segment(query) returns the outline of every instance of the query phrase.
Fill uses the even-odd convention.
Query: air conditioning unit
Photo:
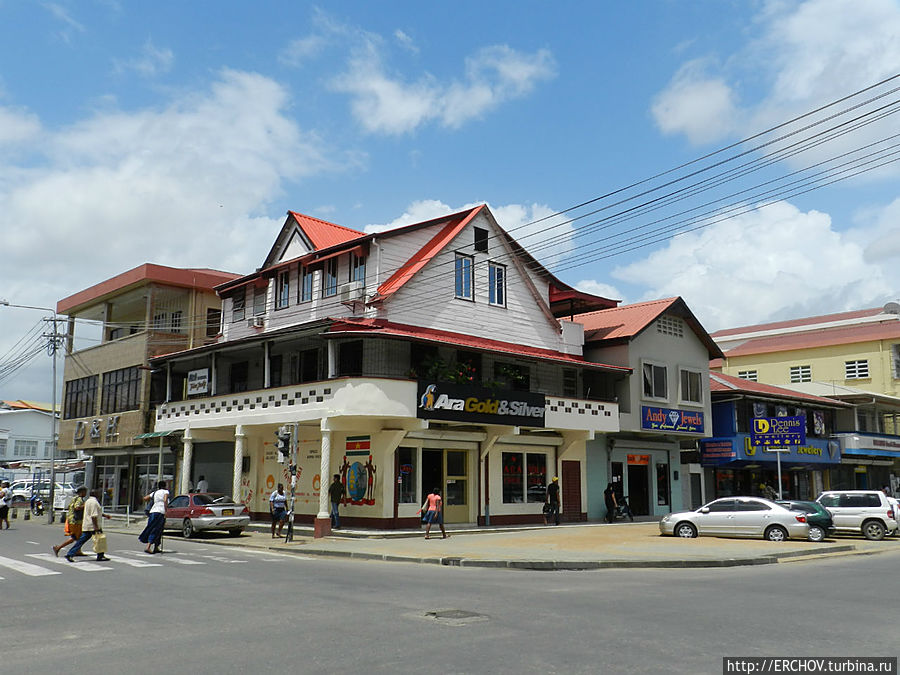
[[[363,282],[359,281],[354,281],[341,285],[339,290],[340,296],[340,301],[343,303],[355,302],[364,300],[364,295],[365,291]]]
[[[248,319],[248,327],[255,328],[264,328],[264,316],[256,316]]]

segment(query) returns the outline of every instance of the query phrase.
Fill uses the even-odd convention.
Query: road
[[[734,568],[671,570],[613,570],[566,572],[516,571],[322,559],[215,545],[217,535],[190,541],[167,537],[164,556],[147,556],[132,535],[109,534],[111,563],[70,563],[49,553],[60,528],[21,522],[12,530],[0,532],[0,668],[4,674],[75,671],[140,674],[181,673],[355,672],[360,673],[722,673],[722,656],[895,656],[898,652],[896,577],[900,553]]]

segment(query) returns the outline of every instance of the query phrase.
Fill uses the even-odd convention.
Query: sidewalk
[[[654,523],[575,524],[552,527],[535,526],[515,528],[448,529],[448,539],[434,538],[425,541],[422,531],[341,530],[329,537],[313,539],[311,527],[295,527],[293,543],[271,538],[269,523],[253,523],[241,537],[231,537],[225,532],[201,533],[196,540],[211,544],[269,550],[300,555],[473,567],[556,570],[576,570],[614,568],[674,568],[755,565],[847,555],[900,551],[900,542],[895,537],[875,542],[856,537],[835,537],[822,544],[799,540],[779,543],[760,540],[705,537],[686,539],[659,536],[658,524]],[[107,531],[138,534],[144,525],[141,519],[127,528],[124,522],[107,524]],[[178,537],[167,532],[167,537]]]

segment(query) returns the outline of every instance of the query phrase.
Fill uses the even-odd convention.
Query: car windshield
[[[232,503],[231,497],[227,495],[205,494],[198,494],[193,496],[195,504],[203,505],[214,504]]]

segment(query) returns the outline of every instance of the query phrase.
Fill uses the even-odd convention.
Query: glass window
[[[473,300],[473,259],[469,256],[457,254],[455,261],[455,295],[457,298]]]
[[[735,500],[731,499],[721,499],[713,502],[708,505],[709,512],[718,512],[735,511]]]
[[[491,305],[501,306],[505,306],[506,297],[505,293],[506,281],[506,267],[495,263],[489,263],[489,301]]]
[[[364,283],[365,285],[366,269],[366,256],[359,256],[355,254],[351,254],[350,282],[357,281]]]
[[[98,379],[97,375],[90,376],[66,382],[65,397],[63,413],[65,419],[69,419],[90,416],[95,414],[96,398]]]
[[[318,361],[319,349],[308,349],[292,355],[292,375],[294,383],[302,383],[316,381],[319,379]]]
[[[136,366],[103,373],[102,396],[100,413],[105,414],[138,409],[140,405],[141,395],[141,372]]]
[[[694,403],[702,403],[703,398],[702,393],[702,381],[700,372],[688,370],[680,370],[681,382],[681,400]]]
[[[13,457],[37,457],[38,441],[34,440],[26,440],[18,439],[14,441]]]
[[[174,508],[182,508],[188,506],[189,502],[189,497],[185,496],[179,496],[169,501],[169,507]]]
[[[277,284],[276,307],[278,309],[287,307],[289,305],[290,297],[290,290],[289,271],[285,270],[278,273]]]
[[[868,360],[853,360],[845,362],[845,379],[864,379],[869,377]]]
[[[206,335],[208,337],[215,337],[220,333],[221,319],[221,309],[209,308],[207,310]]]
[[[644,363],[642,371],[643,373],[643,392],[645,397],[663,399],[667,399],[667,370],[665,366],[658,365],[650,363]]]
[[[328,297],[336,295],[337,291],[337,284],[338,262],[336,257],[330,259],[325,262],[323,281],[323,289],[322,291],[323,297]]]
[[[487,229],[477,227],[473,227],[474,237],[474,250],[480,252],[487,252],[489,243],[489,234]]]
[[[299,288],[299,301],[302,302],[311,301],[313,296],[313,271],[304,266],[300,266],[300,274],[301,280]]]
[[[738,378],[754,382],[758,381],[758,374],[756,370],[745,370],[741,371],[738,371]]]
[[[840,499],[840,495],[834,494],[825,495],[820,498],[819,503],[824,507],[837,507],[839,503]]]
[[[230,367],[230,377],[231,393],[235,393],[247,391],[248,387],[248,361],[232,363]]]
[[[399,503],[418,503],[416,491],[416,448],[408,448],[398,447],[399,469],[399,475],[398,479],[399,491]]]
[[[546,455],[542,453],[526,453],[527,482],[527,501],[543,503],[546,499],[547,473],[547,462]]]
[[[736,506],[736,510],[744,512],[753,511],[764,511],[771,510],[771,507],[761,502],[745,500],[738,500]]]
[[[338,352],[338,376],[361,376],[363,371],[363,342],[359,340],[348,342],[344,342],[339,345]]]
[[[266,302],[266,288],[254,288],[253,303],[253,316],[259,316],[265,314]]]
[[[232,322],[242,321],[245,317],[245,307],[246,293],[245,289],[241,288],[232,297]]]
[[[524,470],[522,465],[523,459],[523,453],[512,453],[504,452],[501,457],[502,467],[502,491],[503,503],[523,503],[525,499],[524,494]]]
[[[661,506],[668,505],[669,501],[669,465],[666,463],[656,463],[657,505]]]

